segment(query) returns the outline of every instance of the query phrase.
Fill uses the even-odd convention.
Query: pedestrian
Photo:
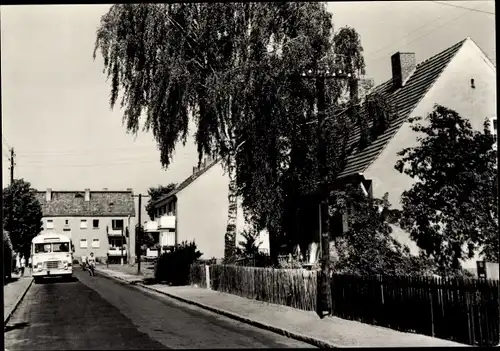
[[[84,270],[85,272],[86,268],[86,263],[87,259],[85,255],[82,255],[81,258],[81,264],[82,270]]]
[[[26,261],[24,256],[21,256],[21,277],[24,277],[24,273],[26,265]]]
[[[31,255],[28,259],[28,264],[30,276],[32,273],[32,258]]]
[[[18,274],[19,274],[21,268],[21,264],[20,257],[19,253],[16,253],[16,258],[15,269],[15,273]]]
[[[88,261],[89,273],[91,276],[95,276],[95,270],[94,272],[96,262],[95,259],[93,252],[91,252],[90,255],[87,260]]]

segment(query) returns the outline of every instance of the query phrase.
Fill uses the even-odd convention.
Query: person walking
[[[21,262],[19,253],[16,253],[16,257],[15,270],[16,275],[19,274],[21,267]]]
[[[21,256],[21,277],[24,277],[24,275],[26,264],[26,260],[24,256]]]
[[[30,277],[32,274],[32,258],[30,255],[28,259],[28,265]]]
[[[96,261],[93,252],[91,252],[90,255],[87,260],[88,262],[89,273],[91,276],[95,276],[95,267]]]
[[[81,266],[83,271],[87,270],[86,269],[86,267],[87,257],[85,255],[82,255],[81,258]]]

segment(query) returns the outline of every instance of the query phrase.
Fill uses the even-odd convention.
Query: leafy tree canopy
[[[41,232],[42,228],[42,209],[40,204],[36,197],[36,190],[32,189],[30,183],[21,179],[17,179],[3,190],[3,210],[4,216],[3,229],[9,233],[12,244],[15,251],[27,256],[30,252],[31,242],[33,238]]]
[[[171,183],[165,186],[161,185],[160,185],[148,188],[148,192],[149,198],[148,202],[146,206],[146,210],[151,220],[155,219],[154,218],[154,207],[152,206],[154,202],[161,198],[161,197],[166,195],[175,189],[177,185],[176,183]]]
[[[102,54],[106,73],[111,79],[111,106],[115,105],[121,92],[121,104],[125,109],[123,119],[128,131],[135,133],[140,129],[141,116],[145,115],[143,129],[152,131],[160,150],[162,166],[168,167],[178,141],[186,142],[190,117],[197,123],[195,137],[200,161],[205,154],[222,158],[224,166],[236,174],[238,191],[244,198],[243,205],[253,222],[269,229],[272,241],[281,234],[285,203],[297,198],[290,190],[303,182],[303,188],[315,188],[318,184],[315,157],[317,138],[314,124],[316,88],[313,80],[300,77],[304,70],[333,67],[341,69],[363,70],[364,64],[359,37],[353,29],[345,28],[334,35],[331,15],[322,3],[275,2],[271,3],[211,3],[143,4],[114,5],[102,19],[97,35],[94,58],[98,49]],[[329,174],[335,175],[341,167],[342,146],[347,138],[348,122],[334,118],[336,112],[335,105],[327,110],[325,131],[329,141]],[[337,102],[347,83],[329,78],[326,83],[326,101]]]
[[[419,146],[404,149],[399,154],[400,158],[395,167],[399,172],[404,173],[417,180],[411,189],[402,194],[402,211],[401,226],[405,228],[427,256],[436,260],[442,272],[460,268],[460,260],[473,257],[474,250],[479,249],[487,261],[498,262],[498,196],[497,153],[492,147],[495,141],[494,137],[490,134],[488,121],[484,125],[484,132],[473,130],[470,122],[454,111],[436,104],[434,111],[428,115],[424,122],[412,124],[412,129],[422,135],[418,140]],[[422,120],[418,118],[411,122]]]
[[[415,275],[430,274],[432,270],[431,262],[423,258],[412,256],[407,246],[401,244],[391,236],[392,230],[390,223],[396,221],[397,213],[390,209],[387,192],[382,199],[370,198],[365,196],[360,189],[350,185],[344,189],[332,192],[331,216],[337,213],[347,213],[347,231],[340,237],[336,239],[335,243],[338,254],[338,260],[334,265],[337,272],[360,275]]]

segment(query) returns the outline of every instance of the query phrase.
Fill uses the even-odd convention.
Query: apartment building
[[[110,261],[120,261],[123,256],[125,262],[135,251],[133,247],[135,243],[134,237],[135,233],[135,208],[132,188],[125,191],[110,191],[106,189],[99,191],[92,191],[88,189],[81,191],[55,191],[48,189],[44,191],[37,191],[37,197],[42,206],[43,218],[43,232],[55,232],[65,234],[71,238],[75,249],[74,257],[78,259],[93,252],[95,256],[104,262],[109,258]]]

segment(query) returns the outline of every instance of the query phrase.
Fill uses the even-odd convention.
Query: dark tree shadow
[[[53,277],[36,280],[35,284],[52,284],[71,283],[78,282],[78,278],[74,276],[66,278],[57,277]]]
[[[4,332],[6,333],[10,331],[19,329],[23,329],[28,326],[29,326],[29,323],[25,322],[20,322],[22,323],[16,323],[12,325],[8,325],[4,327]]]

